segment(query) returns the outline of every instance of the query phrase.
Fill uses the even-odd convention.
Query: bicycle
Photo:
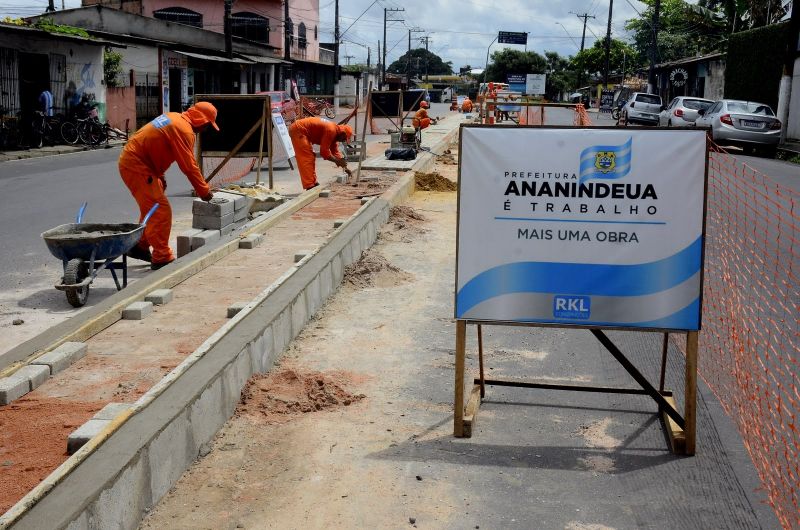
[[[303,105],[304,110],[309,114],[313,116],[318,116],[324,113],[325,116],[330,119],[334,119],[336,116],[334,105],[325,99],[316,98],[312,99],[304,98]]]
[[[32,122],[31,127],[32,136],[31,139],[31,147],[36,148],[42,148],[46,141],[47,145],[55,145],[57,141],[62,139],[60,132],[61,125],[64,120],[62,115],[49,116],[41,111],[35,111],[35,115]]]

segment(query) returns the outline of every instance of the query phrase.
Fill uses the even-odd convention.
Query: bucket
[[[394,132],[390,133],[390,146],[391,148],[395,148],[400,146],[400,133],[398,132]]]

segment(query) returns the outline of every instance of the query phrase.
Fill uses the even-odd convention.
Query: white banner
[[[525,93],[529,95],[541,95],[545,94],[546,80],[546,74],[526,74],[526,86]]]
[[[477,127],[463,126],[460,152],[458,241],[455,316],[460,319],[685,330],[699,330],[700,320],[706,139],[704,130],[569,129]]]
[[[280,144],[283,148],[283,153],[281,153],[279,149],[275,149],[278,146],[274,146],[275,155],[272,160],[282,160],[296,157],[295,156],[295,152],[284,120],[279,111],[275,110],[272,113],[273,129],[276,137],[280,139]]]

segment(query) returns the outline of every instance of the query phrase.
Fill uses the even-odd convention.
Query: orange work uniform
[[[465,112],[471,112],[473,107],[473,105],[472,101],[468,98],[467,98],[463,101],[462,106],[462,111]]]
[[[320,146],[320,154],[324,160],[343,157],[338,148],[337,135],[343,133],[348,137],[352,129],[347,125],[339,126],[332,122],[324,120],[318,117],[310,117],[297,120],[289,127],[289,133],[293,146],[303,188],[308,190],[318,184],[316,173],[315,156],[312,145],[316,144]]]
[[[431,119],[428,115],[427,109],[421,107],[415,114],[412,123],[415,128],[424,129],[428,127],[431,123]]]
[[[182,113],[169,112],[158,117],[139,130],[128,142],[123,150],[118,163],[121,176],[140,208],[140,222],[153,205],[158,203],[159,207],[150,218],[139,244],[140,249],[148,250],[152,246],[152,264],[162,264],[176,259],[169,245],[172,216],[171,207],[165,193],[166,183],[163,175],[175,160],[194,188],[198,197],[209,196],[210,189],[203,176],[194,157],[195,133],[192,126],[199,127],[210,121],[193,107]]]

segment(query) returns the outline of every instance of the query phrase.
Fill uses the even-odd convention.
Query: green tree
[[[716,45],[717,38],[709,26],[701,23],[692,16],[688,4],[683,0],[662,0],[660,9],[658,38],[656,53],[654,59],[656,63],[672,61],[694,54],[707,52]],[[628,20],[625,27],[633,34],[633,46],[637,51],[642,63],[649,63],[650,59],[653,30],[652,22],[654,11],[655,0],[641,0],[648,6],[639,17]]]
[[[103,65],[104,69],[104,76],[106,87],[118,87],[120,84],[118,76],[122,73],[122,69],[121,65],[122,57],[120,53],[112,51],[104,51],[104,61]]]
[[[546,95],[547,99],[556,100],[561,93],[570,91],[577,86],[577,73],[572,67],[570,59],[562,57],[556,52],[549,51],[545,51],[545,56],[547,64]]]
[[[593,46],[578,53],[572,58],[571,65],[574,71],[583,73],[582,77],[585,81],[592,77],[601,77],[605,69],[605,46],[604,40],[597,40]],[[618,39],[612,38],[609,57],[609,73],[622,73],[623,64],[626,72],[634,71],[642,63],[640,55],[634,47]]]
[[[547,62],[545,58],[537,53],[532,51],[521,51],[509,48],[506,48],[492,53],[490,63],[483,74],[484,81],[507,82],[507,74],[545,73],[547,69]]]
[[[430,52],[423,48],[417,48],[407,52],[397,60],[390,64],[387,68],[387,72],[395,74],[399,74],[403,75],[409,72],[409,62],[411,77],[420,77],[426,74],[433,75],[447,75],[452,74],[452,61],[445,62],[437,55]]]

